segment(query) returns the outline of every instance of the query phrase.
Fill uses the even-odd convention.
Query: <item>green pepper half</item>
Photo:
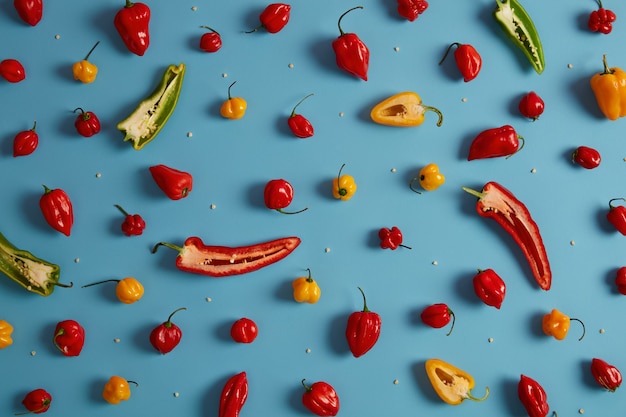
[[[163,127],[175,109],[179,97],[186,68],[184,63],[177,65],[171,65],[167,68],[160,82],[148,98],[142,101],[128,117],[117,125],[117,129],[125,133],[124,141],[131,141],[134,149],[139,150],[154,139]]]

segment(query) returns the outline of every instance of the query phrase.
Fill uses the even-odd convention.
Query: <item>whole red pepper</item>
[[[256,324],[253,320],[244,317],[235,321],[231,327],[230,333],[231,337],[235,342],[248,344],[253,342],[258,335],[258,328]]]
[[[50,408],[52,400],[52,396],[45,390],[41,388],[28,392],[22,401],[22,403],[29,413],[38,414],[46,412]],[[28,414],[26,413],[20,413],[17,415]]]
[[[314,94],[309,94],[300,100],[294,107],[288,119],[288,125],[290,129],[295,136],[299,138],[308,138],[314,135],[314,129],[311,123],[308,119],[301,115],[296,113],[296,108],[305,100]]]
[[[464,82],[469,82],[477,77],[482,67],[482,59],[480,55],[472,45],[455,42],[448,47],[443,57],[439,63],[440,66],[444,61],[453,47],[455,47],[454,56],[456,64],[464,79]]]
[[[68,236],[70,236],[72,226],[74,221],[73,208],[70,198],[64,190],[58,188],[56,189],[51,189],[44,185],[44,193],[40,198],[40,209],[47,223],[54,229]]]
[[[14,0],[14,6],[18,14],[22,20],[32,26],[35,26],[41,21],[43,13],[43,0]]]
[[[336,62],[337,66],[352,75],[367,81],[368,75],[369,60],[370,54],[369,50],[365,43],[354,33],[345,33],[341,27],[341,21],[346,14],[356,9],[363,9],[363,6],[358,6],[348,10],[341,15],[338,21],[338,25],[340,36],[331,43],[336,56]]]
[[[328,383],[321,381],[316,382],[310,385],[305,384],[305,379],[301,380],[305,390],[302,396],[302,403],[309,411],[318,416],[335,416],[338,414],[340,407],[340,403],[339,398],[334,388]]]
[[[121,225],[121,229],[126,236],[137,236],[142,234],[146,226],[146,224],[142,217],[138,214],[130,214],[125,211],[119,204],[114,206],[126,217]]]
[[[533,379],[524,375],[521,375],[518,385],[518,397],[522,404],[526,410],[529,417],[546,417],[549,411],[549,406],[547,402],[547,394],[541,385]]]
[[[77,321],[71,320],[65,320],[58,323],[55,329],[53,341],[54,344],[64,356],[79,356],[84,345],[85,339],[85,330]]]
[[[247,399],[248,393],[248,382],[246,372],[241,372],[230,377],[225,384],[221,392],[218,417],[237,417],[239,414]]]
[[[452,332],[455,322],[455,315],[446,303],[437,303],[426,307],[421,313],[420,317],[423,323],[434,328],[441,328],[447,325],[452,321],[452,324],[449,331],[446,336],[449,336]]]
[[[509,157],[523,148],[524,144],[524,138],[518,134],[512,126],[508,125],[485,130],[475,137],[470,146],[468,157],[468,161],[479,159],[493,158],[498,157]]]
[[[151,332],[149,338],[150,342],[155,349],[162,354],[170,353],[180,342],[182,337],[182,330],[175,324],[171,320],[173,315],[179,311],[187,309],[183,307],[178,309],[171,313],[167,320],[154,328]]]
[[[269,33],[276,33],[282,30],[287,24],[289,20],[291,7],[289,4],[281,3],[274,3],[268,5],[262,12],[259,17],[261,24],[256,28],[245,33],[251,33],[263,28]]]
[[[615,284],[619,293],[623,295],[626,295],[626,266],[623,266],[618,269],[616,273],[615,280]]]
[[[201,28],[209,29],[209,32],[205,33],[201,36],[199,46],[201,50],[210,53],[217,52],[222,46],[222,40],[221,36],[217,31],[212,28],[208,26],[201,26]]]
[[[23,81],[26,77],[25,70],[23,66],[18,60],[14,59],[6,59],[0,62],[0,76],[10,83],[17,83]]]
[[[13,146],[13,157],[24,156],[29,155],[35,151],[38,146],[39,141],[39,137],[36,131],[36,121],[35,121],[32,128],[29,130],[22,131],[17,134],[14,139]]]
[[[506,293],[506,287],[505,283],[499,275],[492,269],[481,270],[479,269],[477,274],[473,277],[473,284],[476,295],[487,305],[500,309]]]
[[[626,199],[622,198],[614,198],[609,201],[609,210],[606,215],[607,219],[621,234],[626,236],[626,207],[622,205],[623,206],[615,206],[611,203],[618,200],[626,201]]]
[[[264,190],[264,200],[266,207],[284,214],[296,214],[304,211],[308,209],[308,207],[295,212],[284,211],[283,209],[289,206],[293,200],[294,191],[292,185],[287,181],[283,179],[276,179],[268,181]]]
[[[378,340],[380,335],[382,322],[380,315],[368,309],[365,295],[362,289],[358,287],[363,297],[364,306],[362,311],[357,311],[350,314],[345,332],[349,348],[354,357],[359,357],[371,350]]]
[[[614,392],[622,384],[622,376],[620,371],[614,366],[609,364],[603,360],[598,358],[593,358],[591,365],[591,372],[594,378],[599,385],[609,391]]]
[[[590,147],[584,146],[580,146],[572,152],[572,161],[577,164],[584,168],[588,169],[592,169],[596,168],[600,165],[601,161],[601,156],[599,152],[595,149]]]
[[[125,6],[116,13],[114,20],[114,25],[121,38],[129,51],[139,56],[143,56],[148,48],[150,43],[149,27],[151,14],[150,8],[146,4],[139,2],[133,2],[126,0]]]
[[[403,235],[399,228],[394,225],[391,229],[387,228],[381,228],[378,233],[378,236],[380,240],[380,247],[383,249],[389,249],[394,250],[399,247],[403,247],[408,249],[412,249],[411,248],[402,244],[403,240]]]
[[[152,176],[158,187],[172,200],[178,200],[188,196],[192,190],[193,182],[193,178],[190,173],[182,171],[161,164],[159,165],[151,166],[149,169]]]
[[[542,98],[538,94],[532,91],[522,96],[518,105],[518,108],[521,114],[525,117],[533,120],[534,121],[538,119],[543,113],[545,108],[545,104]]]
[[[88,111],[84,111],[81,107],[74,109],[74,113],[80,109],[81,114],[76,118],[75,123],[75,127],[78,133],[82,136],[86,137],[90,137],[100,132],[101,127],[100,122],[95,113]]]
[[[398,5],[397,8],[399,15],[412,22],[417,19],[419,15],[425,12],[429,5],[427,1],[423,0],[397,0]]]
[[[589,16],[588,23],[588,28],[593,32],[598,32],[604,34],[610,34],[613,28],[612,23],[616,21],[616,14],[612,11],[603,7],[601,0],[597,0],[599,8],[591,12]]]

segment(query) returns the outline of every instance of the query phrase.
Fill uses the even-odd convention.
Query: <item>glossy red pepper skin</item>
[[[167,197],[173,200],[179,200],[188,196],[193,187],[193,179],[192,174],[161,164],[159,165],[151,166],[149,170],[157,186],[165,193]]]
[[[129,51],[139,56],[143,56],[149,47],[150,41],[150,36],[149,27],[151,15],[151,10],[146,4],[139,2],[133,2],[126,0],[125,6],[116,13],[114,20],[114,25],[122,40]]]
[[[402,244],[403,240],[403,236],[401,231],[398,227],[394,226],[391,228],[381,228],[378,233],[378,236],[380,240],[380,244],[379,244],[382,249],[388,249],[395,250],[399,247],[404,247],[410,249],[410,248]]]
[[[145,228],[146,224],[143,218],[138,214],[130,214],[125,211],[120,205],[114,205],[125,217],[121,227],[122,232],[127,236],[135,236],[142,235]]]
[[[65,320],[58,323],[55,329],[53,341],[56,348],[65,356],[79,356],[83,348],[85,340],[85,330],[76,320]]]
[[[397,0],[397,10],[400,16],[412,22],[418,18],[420,14],[425,12],[429,5],[427,1],[423,0]]]
[[[221,48],[223,43],[221,36],[217,31],[210,27],[206,26],[201,26],[201,27],[209,30],[209,32],[203,34],[200,39],[199,46],[200,49],[205,52],[212,53],[216,52]]]
[[[65,191],[61,189],[51,189],[44,185],[44,193],[40,198],[39,202],[41,211],[46,221],[51,227],[67,236],[70,236],[72,227],[74,222],[73,206],[69,197]]]
[[[278,211],[283,214],[296,214],[308,209],[305,208],[295,212],[284,211],[283,209],[289,206],[293,200],[294,192],[293,186],[287,181],[283,179],[275,179],[267,182],[264,191],[264,202],[267,208]]]
[[[477,77],[482,67],[482,59],[480,55],[472,45],[455,42],[448,47],[442,59],[439,63],[440,66],[444,61],[452,48],[456,47],[454,53],[454,57],[457,67],[461,73],[465,82],[471,81]]]
[[[22,81],[26,78],[26,74],[25,70],[23,66],[18,60],[14,59],[6,59],[0,62],[0,76],[10,83],[17,83]]]
[[[436,303],[424,308],[420,315],[422,322],[427,325],[434,328],[442,328],[452,322],[450,330],[446,335],[450,335],[454,327],[455,320],[455,316],[452,310],[444,303]]]
[[[360,78],[366,82],[368,78],[368,73],[370,53],[368,48],[364,42],[354,33],[345,33],[341,27],[341,21],[344,16],[351,11],[357,9],[362,9],[362,6],[357,6],[343,13],[338,20],[338,24],[340,36],[331,43],[336,56],[336,63],[339,68],[356,77]]]
[[[538,119],[543,113],[545,109],[545,104],[542,98],[538,94],[532,91],[522,96],[518,105],[518,109],[523,116],[534,121]]]
[[[492,269],[487,269],[485,270],[481,270],[473,277],[473,284],[476,295],[487,305],[500,309],[506,294],[506,285],[502,278]]]
[[[518,383],[518,397],[525,409],[529,417],[546,417],[549,412],[549,406],[547,402],[547,394],[541,385],[533,379],[522,374]]]
[[[611,33],[613,28],[612,24],[616,21],[616,14],[611,10],[604,8],[601,0],[597,0],[599,8],[591,12],[588,19],[588,27],[590,31],[605,34]]]
[[[616,273],[615,280],[615,284],[617,289],[620,294],[625,295],[626,295],[626,266],[623,266],[618,269]]]
[[[571,160],[575,163],[586,169],[595,169],[600,165],[601,161],[601,156],[599,152],[595,149],[590,147],[584,146],[580,146],[572,152]]]
[[[31,413],[36,414],[40,414],[46,412],[50,408],[52,400],[52,396],[45,390],[41,388],[38,388],[26,394],[26,395],[22,401],[22,403],[27,410]]]
[[[470,161],[474,160],[501,157],[509,157],[522,149],[524,142],[523,137],[519,135],[511,125],[505,125],[500,127],[488,129],[483,131],[475,137],[470,146],[467,160]]]
[[[13,4],[20,18],[26,23],[32,26],[36,26],[41,20],[43,15],[43,0],[14,0]]]
[[[30,130],[21,131],[14,137],[13,146],[13,157],[24,156],[29,155],[35,151],[38,146],[39,142],[39,137],[36,131],[36,120],[33,126]]]
[[[323,381],[319,381],[309,385],[305,384],[305,379],[301,380],[305,390],[302,396],[302,404],[312,413],[318,416],[324,417],[327,416],[336,416],[340,409],[340,401],[335,389],[329,384]]]
[[[258,328],[256,324],[253,320],[244,317],[235,321],[231,327],[230,333],[231,337],[235,342],[240,343],[248,344],[253,342],[258,335]]]
[[[290,18],[290,13],[291,7],[289,4],[281,3],[274,3],[268,5],[259,16],[261,26],[253,30],[254,32],[260,28],[264,28],[267,32],[272,34],[280,32],[287,24]]]
[[[75,112],[79,110],[81,112],[76,118],[74,123],[77,133],[84,137],[90,137],[100,132],[101,128],[100,122],[96,114],[90,111],[85,111],[81,108],[78,108],[73,111]]]
[[[180,342],[182,338],[182,330],[175,324],[171,320],[173,315],[179,311],[187,309],[185,308],[179,308],[170,314],[167,320],[154,328],[151,332],[149,338],[151,344],[160,354],[166,354],[172,351]]]
[[[363,298],[364,306],[362,311],[358,311],[351,313],[348,319],[345,333],[349,348],[354,357],[358,357],[362,356],[372,349],[378,340],[380,335],[382,323],[381,316],[377,313],[373,312],[368,309],[364,292],[359,288]]]
[[[593,358],[591,365],[591,372],[594,378],[599,385],[609,391],[614,392],[619,388],[622,382],[622,376],[620,371],[614,366],[599,358]]]
[[[295,136],[299,138],[308,138],[314,136],[314,127],[308,119],[301,115],[296,113],[297,107],[305,100],[314,94],[309,94],[299,101],[294,107],[288,119],[288,125],[290,129]]]
[[[248,394],[248,382],[246,372],[241,372],[230,377],[225,384],[221,392],[218,417],[235,417],[239,416],[241,410],[246,402]]]
[[[622,198],[614,198],[609,201],[609,210],[606,215],[607,220],[613,225],[615,229],[621,233],[622,235],[626,236],[626,207],[622,205],[618,206],[614,206],[612,203],[615,201],[620,200],[626,201],[626,199]]]

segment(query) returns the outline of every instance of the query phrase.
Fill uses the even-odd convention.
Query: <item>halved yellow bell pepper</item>
[[[483,401],[489,396],[489,389],[487,386],[485,397],[479,398],[472,396],[470,391],[474,388],[475,382],[473,377],[467,373],[440,359],[430,359],[426,361],[425,366],[428,377],[435,391],[442,400],[451,405],[457,405],[468,399],[475,401]]]
[[[606,59],[606,54],[603,58],[604,71],[593,75],[590,81],[591,88],[594,93],[598,105],[603,114],[610,120],[617,120],[618,118],[626,116],[626,73],[622,69],[617,67],[609,68]]]
[[[438,116],[437,126],[441,126],[443,122],[443,115],[437,108],[423,105],[420,96],[414,92],[401,92],[390,97],[375,105],[370,114],[372,120],[379,124],[398,127],[413,127],[421,125],[424,121],[424,113],[427,111],[434,111]]]
[[[9,346],[13,343],[12,336],[13,328],[11,324],[4,320],[0,320],[0,349],[3,349]]]

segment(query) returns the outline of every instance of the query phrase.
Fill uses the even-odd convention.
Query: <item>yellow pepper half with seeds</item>
[[[297,278],[292,282],[293,292],[293,296],[295,300],[300,303],[307,303],[312,304],[316,303],[319,299],[321,295],[321,290],[319,286],[316,281],[312,278],[310,269],[307,268],[308,273],[308,277],[301,277]]]
[[[614,67],[610,69],[607,63],[606,55],[603,55],[604,72],[594,74],[589,82],[594,93],[599,108],[606,118],[613,121],[621,117],[626,116],[626,73],[620,68]]]
[[[440,359],[428,359],[425,364],[426,372],[433,388],[440,398],[445,402],[451,405],[458,405],[467,399],[475,401],[483,401],[488,397],[490,388],[486,387],[486,393],[484,397],[478,398],[471,395],[471,391],[474,387],[475,383],[474,379],[471,375],[460,369]]]
[[[401,92],[386,99],[374,106],[370,114],[372,120],[379,124],[398,127],[413,127],[421,125],[424,121],[424,115],[426,111],[434,111],[438,116],[437,126],[441,126],[443,122],[443,115],[437,108],[423,105],[422,101],[419,95],[414,92]]]
[[[333,197],[340,200],[345,201],[350,200],[357,190],[357,186],[353,177],[347,174],[341,175],[341,173],[345,165],[344,163],[341,167],[337,176],[333,181]]]
[[[0,320],[0,349],[3,349],[13,344],[12,336],[13,328],[11,324],[4,320]]]

